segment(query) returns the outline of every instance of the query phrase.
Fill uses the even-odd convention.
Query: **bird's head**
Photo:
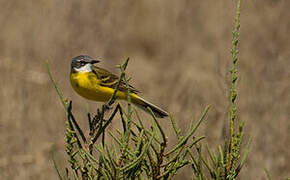
[[[72,57],[71,70],[73,72],[91,72],[93,69],[93,64],[99,63],[101,61],[91,58],[93,57],[91,57],[87,55],[80,55],[78,56],[77,56],[73,58]]]

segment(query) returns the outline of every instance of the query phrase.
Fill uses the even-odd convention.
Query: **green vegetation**
[[[104,104],[101,109],[98,109],[96,115],[92,116],[90,112],[87,113],[89,129],[89,134],[87,138],[83,132],[73,114],[72,109],[72,102],[67,102],[52,76],[48,65],[48,71],[51,79],[54,85],[66,112],[66,130],[65,135],[66,151],[70,167],[66,168],[64,174],[54,163],[60,179],[171,179],[183,168],[187,166],[191,167],[192,171],[192,175],[191,179],[198,179],[202,180],[207,179],[236,179],[244,164],[249,150],[251,140],[249,140],[244,153],[241,156],[244,123],[237,124],[236,113],[236,101],[237,93],[236,89],[237,71],[236,65],[238,58],[238,50],[240,19],[240,1],[238,1],[232,45],[232,66],[230,71],[231,75],[230,102],[229,135],[225,140],[224,146],[219,146],[216,152],[205,146],[207,151],[203,151],[204,143],[204,136],[196,137],[195,135],[199,126],[205,118],[210,106],[205,108],[198,121],[192,120],[186,133],[182,134],[176,123],[174,118],[170,115],[170,120],[172,128],[172,134],[175,134],[177,141],[172,147],[168,147],[168,140],[163,128],[152,112],[150,118],[152,123],[150,127],[145,127],[137,111],[132,110],[129,96],[126,110],[119,103],[113,108],[115,98],[115,93],[108,103]],[[124,80],[128,86],[129,79],[125,72],[129,59],[127,59],[123,65],[119,66],[121,73],[119,81]],[[122,123],[122,129],[118,129],[113,132],[106,130],[114,118],[114,121],[120,120]],[[105,119],[105,113],[113,107],[112,115]],[[111,136],[113,142],[108,143],[105,136]]]

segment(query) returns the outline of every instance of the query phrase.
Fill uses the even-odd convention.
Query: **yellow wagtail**
[[[80,55],[72,59],[71,68],[70,81],[73,88],[79,95],[89,100],[106,102],[110,99],[114,92],[114,90],[119,80],[119,77],[102,68],[95,66],[95,64],[101,62],[98,60],[96,60],[86,55]],[[157,106],[145,100],[137,95],[138,91],[133,86],[129,85],[130,95],[132,103],[146,112],[149,113],[148,107],[151,109],[156,117],[161,118],[168,116],[168,113]],[[127,100],[127,92],[126,83],[122,80],[116,93],[116,99]]]

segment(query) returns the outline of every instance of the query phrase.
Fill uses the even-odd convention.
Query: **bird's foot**
[[[107,111],[113,108],[111,106],[110,107],[107,103],[103,105],[104,112],[105,111]]]

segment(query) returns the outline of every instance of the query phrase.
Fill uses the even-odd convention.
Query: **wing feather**
[[[106,70],[96,66],[94,66],[94,72],[98,79],[102,80],[101,81],[100,85],[114,89],[116,86],[119,80],[119,78],[118,76],[113,74]],[[122,91],[127,91],[126,84],[123,80],[120,82],[119,89],[117,90]],[[129,85],[130,92],[132,92],[137,94],[139,91],[133,87],[134,86]]]

